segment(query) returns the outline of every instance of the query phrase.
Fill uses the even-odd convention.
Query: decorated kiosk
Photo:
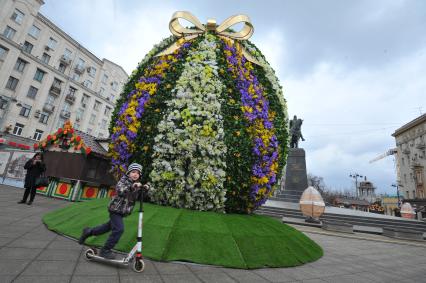
[[[144,58],[130,77],[116,105],[110,125],[111,141],[109,148],[112,168],[116,177],[121,176],[132,161],[143,165],[142,182],[151,184],[150,197],[152,203],[144,204],[143,255],[154,260],[169,261],[178,260],[240,268],[253,268],[295,266],[316,260],[323,255],[321,247],[299,231],[275,219],[252,213],[264,203],[277,186],[286,160],[288,139],[288,122],[286,104],[278,78],[258,48],[247,40],[253,34],[253,26],[246,15],[232,16],[219,25],[212,19],[205,25],[189,12],[176,12],[168,25],[173,35],[156,45]],[[100,220],[108,217],[107,200],[101,199],[88,202],[80,202],[46,215],[43,220],[50,229],[75,238],[79,237],[83,227],[96,225]],[[138,217],[136,213],[125,218],[126,229],[116,249],[127,252],[133,247],[137,234]],[[87,245],[102,245],[104,237],[92,237],[87,241]],[[195,25],[191,28],[183,27],[178,19],[184,19]],[[242,23],[241,31],[233,31],[230,27]]]
[[[42,151],[47,169],[46,176],[50,177],[50,181],[49,186],[38,188],[37,191],[39,194],[71,201],[89,200],[99,198],[109,197],[115,191],[111,187],[114,183],[113,176],[109,173],[110,165],[110,161],[107,155],[107,151],[101,146],[106,140],[101,140],[73,128],[71,122],[67,121],[64,126],[48,136],[43,140],[38,143],[34,144],[34,149]]]

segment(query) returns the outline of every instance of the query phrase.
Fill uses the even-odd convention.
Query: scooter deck
[[[85,253],[86,259],[95,261],[108,263],[120,265],[124,266],[128,266],[129,265],[129,261],[126,261],[125,258],[117,259],[108,259],[100,256],[99,254],[99,250],[95,247],[89,247],[89,249],[87,249]]]

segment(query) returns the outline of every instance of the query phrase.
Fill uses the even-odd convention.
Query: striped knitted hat
[[[141,175],[142,171],[142,166],[140,164],[136,163],[131,163],[128,168],[126,174],[127,175],[133,170],[137,170]]]

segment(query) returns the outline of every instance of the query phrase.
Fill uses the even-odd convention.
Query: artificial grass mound
[[[302,233],[291,227],[269,217],[257,215],[223,214],[212,212],[204,212],[160,206],[147,203],[144,207],[143,230],[143,252],[144,256],[155,260],[168,261],[176,260],[238,268],[248,269],[266,267],[291,267],[314,261],[320,258],[323,254],[322,248]],[[100,199],[86,202],[76,203],[49,213],[42,218],[44,222],[50,230],[76,238],[80,236],[83,227],[88,226],[92,227],[105,222],[109,219],[107,209],[108,199]],[[138,215],[136,207],[133,214],[124,219],[125,231],[115,249],[120,251],[127,252],[133,247],[136,240]],[[87,245],[102,246],[109,233],[96,237],[91,237],[86,241]]]

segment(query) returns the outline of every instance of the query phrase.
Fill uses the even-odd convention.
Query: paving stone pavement
[[[67,202],[37,195],[32,206],[17,203],[23,194],[23,189],[0,185],[0,282],[47,282],[51,283],[62,282],[186,282],[308,282],[312,283],[325,282],[426,282],[426,248],[412,245],[349,238],[305,232],[305,233],[324,248],[324,256],[316,262],[293,268],[267,268],[251,270],[243,270],[176,262],[169,263],[145,260],[146,268],[142,274],[135,273],[131,269],[109,266],[94,262],[87,262],[84,257],[84,248],[74,241],[49,231],[42,222],[41,218],[47,212],[70,204]]]

